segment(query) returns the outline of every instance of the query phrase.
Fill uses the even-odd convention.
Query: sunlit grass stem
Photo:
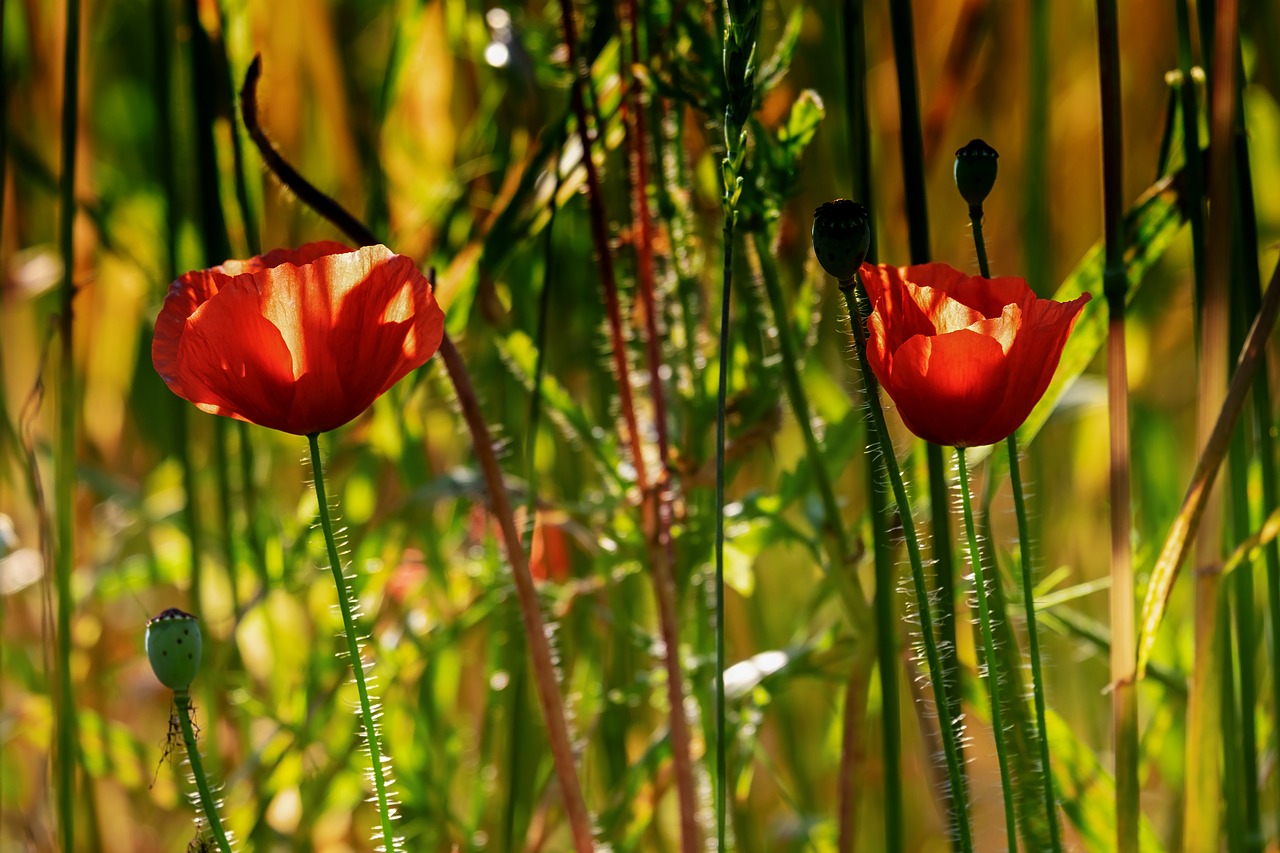
[[[383,844],[386,850],[396,849],[395,838],[391,824],[392,816],[378,730],[373,712],[366,680],[364,663],[352,607],[353,596],[337,548],[325,488],[318,434],[307,435],[319,517],[331,570],[337,589],[339,606],[359,699],[366,743],[369,749]]]
[[[59,295],[59,324],[60,350],[57,407],[58,424],[55,463],[56,563],[54,573],[57,596],[57,689],[55,786],[60,840],[64,850],[75,850],[76,769],[79,752],[77,712],[73,692],[71,674],[72,573],[75,563],[74,489],[77,478],[76,445],[76,387],[73,357],[73,306],[76,289],[74,280],[75,258],[74,243],[76,156],[78,135],[79,49],[81,16],[79,0],[67,0],[64,52],[59,225],[59,248],[62,265],[62,282]]]
[[[1015,431],[1006,440],[1019,543],[1023,601],[1026,615],[1034,701],[1036,714],[1043,800],[1052,851],[1062,851],[1062,842],[1058,819],[1049,752],[1046,719],[1045,687],[1040,655],[1033,580],[1034,559],[1020,468],[1019,450]],[[991,277],[982,228],[983,210],[981,205],[970,205],[969,212],[981,275],[986,279]],[[1012,701],[1021,702],[1021,697],[1014,696]],[[964,496],[967,505],[969,497],[966,489]]]
[[[1123,208],[1123,148],[1117,0],[1096,0],[1102,137],[1103,197],[1105,240],[1104,289],[1109,311],[1107,354],[1107,375],[1110,460],[1111,597],[1110,602],[1112,641],[1110,664],[1116,788],[1116,850],[1137,851],[1140,816],[1138,765],[1137,693],[1133,684],[1136,652],[1133,579],[1130,539],[1130,462],[1125,317],[1126,294],[1128,287],[1124,257]]]
[[[1236,0],[1224,0],[1215,6],[1216,14],[1212,28],[1213,37],[1210,111],[1209,208],[1212,213],[1206,227],[1205,286],[1201,308],[1197,409],[1199,442],[1205,448],[1227,397],[1231,245],[1235,185],[1233,173],[1237,32],[1239,8]],[[1223,674],[1218,664],[1216,632],[1226,629],[1217,624],[1220,605],[1222,500],[1221,489],[1211,492],[1202,517],[1195,552],[1195,642],[1194,675],[1187,722],[1185,837],[1188,850],[1212,849],[1221,841],[1221,766],[1223,744],[1220,692],[1223,688]]]
[[[855,292],[856,279],[840,282],[840,288],[846,301],[858,359],[866,391],[866,397],[880,451],[899,512],[910,565],[928,671],[939,716],[938,720],[954,818],[954,846],[964,853],[971,853],[974,849],[966,791],[962,774],[956,722],[944,712],[949,706],[947,686],[938,647],[919,543],[909,500],[878,395],[878,385],[867,361],[864,322]]]
[[[218,809],[218,804],[211,791],[204,768],[201,755],[191,719],[193,712],[189,692],[185,690],[174,691],[174,702],[192,775],[196,785],[202,811],[207,822],[214,840],[220,853],[231,853],[231,846],[222,824]]]
[[[1261,309],[1261,283],[1258,263],[1258,230],[1243,93],[1246,78],[1241,58],[1237,52],[1235,97],[1237,118],[1233,138],[1237,213],[1234,223],[1233,307],[1231,344],[1233,352],[1241,348],[1249,323]],[[1242,775],[1245,781],[1246,849],[1260,852],[1265,841],[1263,833],[1256,706],[1258,695],[1256,660],[1259,641],[1255,625],[1254,573],[1249,566],[1237,576],[1237,642],[1241,655],[1240,678]],[[1269,369],[1263,360],[1253,383],[1252,421],[1255,452],[1258,463],[1263,508],[1276,507],[1274,442],[1267,424],[1270,412]],[[1233,464],[1233,504],[1239,505],[1237,546],[1249,537],[1250,506],[1246,430],[1243,424],[1237,431],[1243,458],[1238,474]],[[1266,568],[1271,569],[1279,555],[1272,544],[1265,549]],[[1272,609],[1273,630],[1278,610]]]

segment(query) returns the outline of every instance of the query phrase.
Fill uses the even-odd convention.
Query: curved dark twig
[[[257,86],[262,74],[262,59],[259,53],[254,58],[247,70],[239,95],[242,121],[268,169],[289,189],[295,193],[301,202],[314,210],[353,240],[362,245],[373,245],[381,242],[366,226],[339,203],[309,182],[284,159],[261,127],[258,115]]]

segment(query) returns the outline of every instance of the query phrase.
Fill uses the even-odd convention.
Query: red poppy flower
[[[1011,277],[986,278],[969,276],[942,263],[899,268],[863,264],[860,274],[874,309],[868,321],[868,359],[874,374],[896,405],[902,420],[913,433],[934,443],[963,447],[989,445],[1003,440],[1025,421],[1051,380],[1073,326],[1090,295],[1085,294],[1066,304],[1037,298],[1023,279]]]
[[[352,420],[407,373],[425,363],[442,341],[444,318],[427,281],[410,259],[377,245],[353,251],[335,242],[317,242],[293,250],[279,249],[246,261],[230,261],[211,269],[188,272],[172,283],[157,321],[152,350],[154,367],[172,391],[203,410],[295,434],[306,435],[331,430]]]

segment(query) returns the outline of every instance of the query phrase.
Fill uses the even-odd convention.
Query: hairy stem
[[[196,784],[202,810],[219,851],[223,853],[231,853],[231,846],[221,821],[216,800],[213,796],[204,770],[201,756],[191,719],[193,712],[189,692],[175,690],[174,701],[192,774]]]
[[[993,735],[1001,779],[1007,836],[1010,850],[1017,850],[1017,834],[1012,784],[1009,770],[1000,691],[1000,682],[987,588],[972,511],[967,462],[965,458],[965,447],[956,447],[962,507],[972,566],[987,668],[986,679],[990,700]]]
[[[389,804],[388,787],[384,770],[378,729],[374,718],[365,675],[365,667],[353,614],[352,595],[336,545],[324,483],[318,434],[307,435],[319,516],[331,570],[337,588],[338,600],[360,704],[365,737],[369,749],[384,849],[391,850],[397,847],[391,824],[393,811]]]
[[[1046,819],[1049,826],[1049,841],[1052,850],[1058,853],[1062,848],[1048,747],[1045,694],[1035,610],[1032,548],[1021,475],[1016,433],[1011,433],[1006,440],[1019,542],[1023,598],[1028,630],[1033,692],[1037,720],[1040,770]],[[982,227],[983,210],[981,205],[970,205],[969,212],[980,271],[983,278],[991,278]],[[964,498],[967,506],[969,498],[966,488]],[[1021,702],[1020,697],[1014,696],[1012,701]]]
[[[946,711],[950,706],[947,685],[935,634],[934,622],[918,539],[909,500],[878,395],[878,386],[867,359],[864,323],[855,289],[855,279],[839,283],[846,301],[858,359],[866,390],[866,398],[879,447],[899,511],[910,564],[929,676],[938,713],[939,732],[941,736],[954,818],[954,845],[964,853],[970,853],[974,849],[955,721]]]

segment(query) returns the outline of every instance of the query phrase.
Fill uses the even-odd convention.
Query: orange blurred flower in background
[[[919,437],[938,444],[965,447],[994,444],[1006,438],[1023,423],[1049,385],[1068,338],[1090,294],[1065,303],[1038,298],[1022,278],[969,276],[942,263],[903,267],[864,264],[859,271],[873,308],[868,324],[868,359],[874,374],[894,402],[905,425]]]
[[[336,242],[316,242],[294,249],[279,249],[246,261],[229,261],[211,269],[188,272],[171,284],[156,325],[152,348],[153,365],[172,391],[203,410],[301,436],[332,430],[354,419],[406,374],[422,365],[440,347],[445,321],[428,282],[411,259],[379,245],[353,251]]]

